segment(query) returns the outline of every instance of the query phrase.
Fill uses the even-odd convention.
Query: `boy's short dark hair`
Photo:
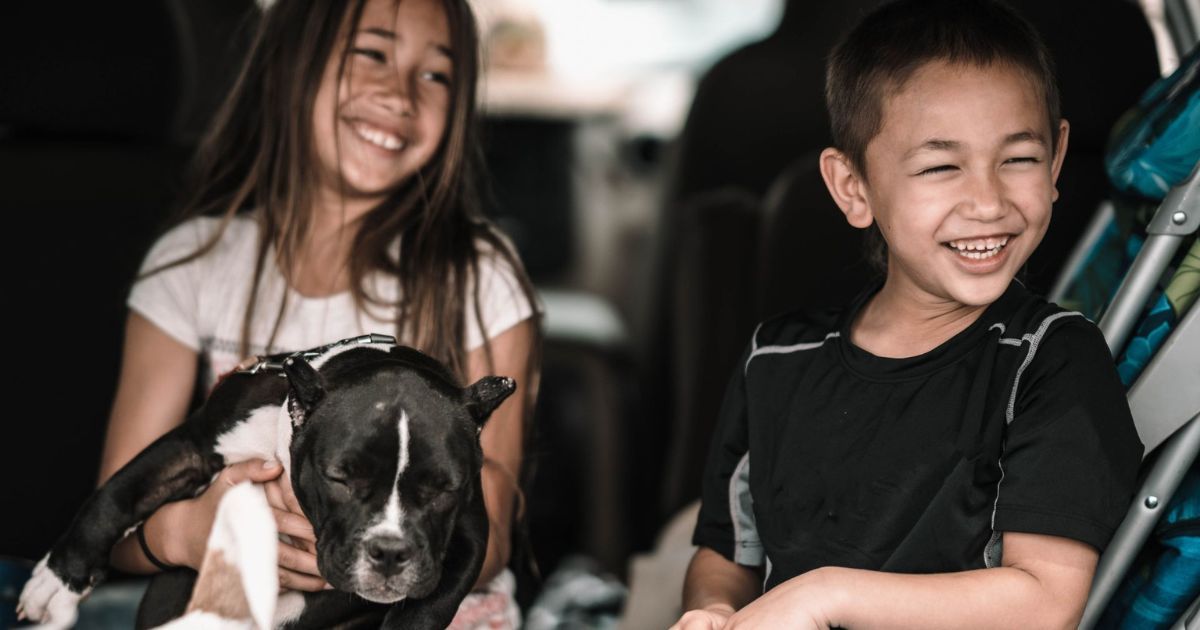
[[[862,177],[866,177],[865,151],[868,143],[881,129],[884,97],[899,91],[915,71],[925,64],[936,61],[985,67],[995,64],[1010,64],[1024,71],[1042,91],[1046,106],[1053,148],[1057,141],[1060,107],[1052,60],[1036,30],[1011,8],[995,0],[899,0],[883,6],[869,14],[835,46],[828,60],[826,82],[826,101],[829,112],[834,146],[845,154]]]
[[[834,146],[844,154],[861,177],[867,178],[865,154],[869,142],[878,134],[882,126],[884,97],[897,93],[921,66],[936,61],[985,67],[997,64],[1010,64],[1025,72],[1041,91],[1046,107],[1052,150],[1056,148],[1059,134],[1060,102],[1051,56],[1034,28],[1012,8],[995,0],[896,0],[873,11],[839,41],[828,59],[826,79],[826,101]],[[872,224],[866,235],[865,245],[869,262],[878,269],[886,271],[887,247],[876,225]]]

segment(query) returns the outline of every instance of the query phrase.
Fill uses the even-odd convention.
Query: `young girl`
[[[154,245],[132,290],[121,374],[102,459],[100,481],[105,480],[153,440],[182,421],[197,385],[202,393],[246,356],[302,349],[369,332],[389,333],[445,362],[467,383],[489,373],[515,377],[523,391],[496,410],[481,435],[484,456],[483,485],[491,527],[487,554],[478,585],[508,595],[505,603],[511,613],[512,578],[506,567],[525,427],[536,382],[537,309],[531,286],[510,246],[481,215],[474,178],[478,148],[473,131],[478,35],[466,0],[279,0],[266,10],[247,63],[200,149],[192,194],[181,221]],[[315,590],[328,587],[316,568],[312,533],[275,462],[248,462],[227,468],[201,497],[165,505],[114,550],[114,564],[127,571],[150,572],[171,565],[198,567],[219,498],[228,487],[245,480],[266,482],[280,530],[298,543],[279,546],[280,585],[288,589]]]

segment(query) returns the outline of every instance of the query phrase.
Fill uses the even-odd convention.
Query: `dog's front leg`
[[[190,497],[207,484],[223,465],[223,458],[209,449],[202,449],[186,423],[165,435],[139,454],[89,497],[77,514],[68,529],[36,567],[32,576],[22,592],[18,611],[25,617],[56,627],[70,626],[75,620],[78,601],[106,576],[111,549],[132,529],[165,503]]]
[[[381,628],[385,630],[398,629],[443,630],[451,623],[462,601],[470,592],[479,575],[486,554],[489,526],[481,492],[477,491],[471,505],[460,517],[456,529],[451,538],[442,572],[442,577],[435,592],[427,598],[413,602],[402,602],[392,606],[385,617]]]

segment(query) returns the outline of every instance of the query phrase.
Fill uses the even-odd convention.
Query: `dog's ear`
[[[464,392],[468,411],[481,427],[497,406],[516,390],[516,384],[514,379],[507,377],[487,376],[466,388]]]
[[[291,393],[289,398],[288,409],[290,415],[295,426],[301,426],[314,405],[324,396],[325,392],[323,380],[318,372],[305,360],[297,355],[283,360],[283,370],[287,376]]]

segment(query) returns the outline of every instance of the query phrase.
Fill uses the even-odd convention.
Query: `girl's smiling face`
[[[326,198],[377,203],[428,164],[439,148],[446,129],[454,67],[447,17],[439,0],[367,0],[358,26],[346,24],[343,37],[349,37],[349,50],[340,84],[338,80],[339,61],[346,39],[339,41],[326,63],[313,108],[314,147],[318,163],[318,187]]]

